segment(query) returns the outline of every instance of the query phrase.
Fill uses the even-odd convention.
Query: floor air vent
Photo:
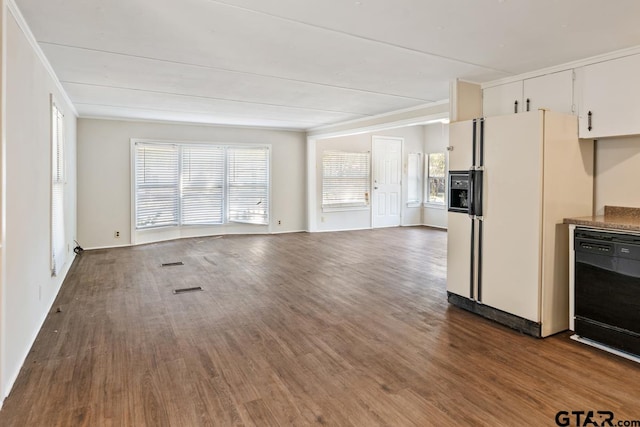
[[[173,294],[179,294],[198,291],[203,291],[202,287],[198,286],[199,287],[194,287],[178,289],[173,290]]]
[[[161,264],[162,267],[175,266],[184,265],[184,263],[180,261],[179,262],[175,262],[165,263]]]

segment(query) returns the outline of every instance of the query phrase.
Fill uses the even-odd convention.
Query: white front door
[[[372,209],[372,224],[373,228],[384,227],[399,226],[401,222],[401,209],[402,193],[401,189],[402,159],[402,146],[403,140],[399,138],[373,137],[373,186]]]

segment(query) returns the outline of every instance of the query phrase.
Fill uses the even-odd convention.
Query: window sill
[[[335,212],[356,211],[365,211],[369,210],[369,206],[358,206],[356,207],[324,207],[322,208],[322,212],[328,213],[329,212]]]
[[[419,202],[410,202],[412,203],[407,203],[407,207],[410,208],[417,208],[422,206],[423,205]]]
[[[444,210],[446,209],[446,205],[444,204],[428,203],[424,203],[422,207],[434,209]]]

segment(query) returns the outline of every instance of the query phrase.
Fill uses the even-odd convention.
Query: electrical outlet
[[[114,237],[116,238],[120,238],[120,233],[119,231],[115,231],[114,233]]]
[[[278,220],[278,225],[281,225],[281,220]]]
[[[323,216],[321,216],[321,222],[324,223],[325,221],[325,217]]]

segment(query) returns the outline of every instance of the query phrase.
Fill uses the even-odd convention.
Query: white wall
[[[449,124],[439,123],[424,125],[424,153],[438,153],[445,152],[448,160],[448,152],[446,148],[449,144]],[[423,224],[429,226],[441,228],[447,228],[447,213],[446,206],[425,206],[423,209]]]
[[[322,212],[322,160],[323,152],[327,150],[366,151],[371,151],[373,136],[397,137],[404,139],[403,148],[403,183],[407,178],[407,158],[409,152],[422,152],[423,146],[423,131],[421,126],[412,126],[390,130],[316,140],[315,146],[315,162],[314,169],[309,173],[315,173],[315,186],[314,190],[315,204],[315,231],[329,231],[372,228],[370,204],[367,209],[330,212]],[[407,208],[407,187],[403,186],[401,225],[421,225],[421,208]]]
[[[6,23],[5,25],[6,9],[4,0],[0,0],[0,225],[0,336],[0,408],[1,410],[4,399],[8,394],[10,387],[6,382],[4,378],[4,359],[6,339],[5,338],[6,321],[5,310],[5,293],[4,288],[6,272],[5,270],[6,260],[6,252],[3,246],[5,245],[6,225],[5,221],[6,217],[5,185],[6,181],[4,172],[6,168],[5,162],[6,136],[5,132],[6,118],[6,90],[4,64],[5,66],[5,50],[4,46]]]
[[[183,229],[182,233],[165,234],[164,238],[187,237],[193,235],[210,235],[230,233],[253,233],[302,231],[306,229],[306,198],[305,175],[306,140],[305,133],[248,128],[175,124],[171,123],[80,119],[78,125],[78,238],[83,247],[90,248],[119,246],[131,244],[131,207],[130,138],[225,143],[248,143],[271,144],[271,177],[272,181],[271,202],[271,227],[242,224]],[[120,231],[121,238],[114,238],[114,231]],[[142,236],[138,233],[137,243],[141,243]]]
[[[640,192],[637,187],[640,180],[640,135],[631,137],[603,139],[597,141],[595,153],[595,174],[594,205],[596,214],[603,215],[605,205],[632,207],[640,208]]]
[[[10,11],[6,11],[6,131],[4,167],[5,179],[3,189],[5,200],[3,211],[6,227],[3,241],[2,320],[0,366],[0,398],[6,397],[55,298],[72,261],[76,219],[76,119],[71,106],[65,103],[63,95],[58,91],[56,82],[48,72]],[[52,93],[65,116],[65,129],[66,181],[65,200],[66,239],[69,251],[66,264],[58,277],[51,277],[50,246],[51,137],[50,132],[51,121],[50,98]]]

